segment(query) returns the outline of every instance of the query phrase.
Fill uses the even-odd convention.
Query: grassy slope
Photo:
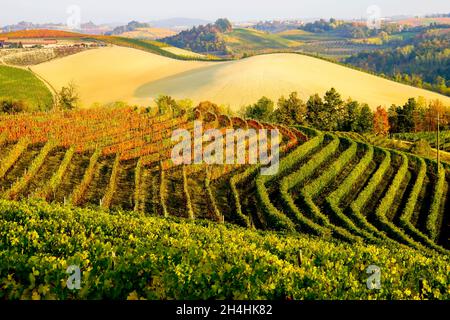
[[[296,46],[299,44],[294,41],[281,37],[276,34],[272,34],[252,29],[234,29],[233,31],[224,35],[227,46],[236,52],[251,51],[263,50],[272,49],[288,49]]]
[[[103,211],[65,207],[36,202],[19,203],[0,200],[0,270],[1,299],[33,299],[95,299],[102,298],[121,299],[142,297],[149,299],[206,299],[210,298],[259,299],[371,299],[450,298],[446,280],[449,276],[448,257],[437,255],[429,258],[411,249],[342,244],[304,236],[297,237],[269,232],[258,232],[233,226],[206,222],[192,222],[146,216],[131,212],[109,214]],[[366,267],[375,264],[382,269],[382,290],[366,290]],[[65,287],[66,269],[70,265],[78,265],[82,271],[81,290],[70,291]],[[423,292],[419,293],[419,278],[425,279],[428,283]]]
[[[15,100],[23,100],[32,110],[45,110],[50,108],[53,101],[52,94],[43,82],[30,72],[26,70],[7,66],[0,66],[0,100],[6,100],[10,99]]]

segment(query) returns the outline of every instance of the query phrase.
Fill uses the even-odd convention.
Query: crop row
[[[114,162],[110,178],[106,192],[101,201],[102,207],[107,208],[109,208],[111,204],[113,198],[116,191],[117,185],[117,180],[120,168],[120,154],[117,154]]]
[[[62,181],[63,177],[64,177],[71,162],[75,153],[75,149],[72,147],[66,151],[65,155],[58,169],[52,176],[50,180],[42,190],[36,190],[35,193],[37,196],[47,200],[53,195],[55,194]]]
[[[54,149],[58,142],[54,140],[49,140],[46,144],[40,151],[37,157],[36,157],[28,168],[25,174],[16,181],[12,186],[3,196],[8,199],[15,200],[18,196],[26,187],[31,180],[36,175],[43,165],[49,153]]]
[[[7,173],[14,165],[19,158],[27,149],[29,145],[29,140],[25,138],[23,138],[17,143],[5,158],[3,158],[0,164],[0,179],[4,177]]]
[[[89,162],[89,165],[84,174],[82,180],[71,195],[70,200],[73,205],[76,205],[80,203],[83,197],[93,178],[97,164],[98,160],[99,159],[101,154],[101,149],[97,149],[92,155]]]

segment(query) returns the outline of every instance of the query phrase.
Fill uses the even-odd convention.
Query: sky
[[[12,24],[21,21],[28,21],[36,23],[52,22],[57,23],[65,23],[70,15],[66,10],[72,5],[77,5],[81,10],[81,22],[91,21],[98,23],[127,22],[133,20],[137,20],[142,22],[176,17],[181,17],[203,19],[212,21],[220,17],[226,17],[235,22],[253,20],[327,18],[362,18],[367,17],[367,8],[373,5],[380,7],[382,17],[398,15],[421,15],[435,13],[450,13],[450,1],[446,0],[224,0],[220,1],[208,0],[89,0],[1,0],[0,11],[0,25]]]

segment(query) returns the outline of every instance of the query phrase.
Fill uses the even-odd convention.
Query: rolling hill
[[[223,34],[223,37],[227,46],[235,53],[244,52],[255,52],[267,50],[282,49],[289,49],[297,46],[301,43],[288,39],[286,39],[276,34],[273,34],[248,28],[244,29],[239,28]]]
[[[373,109],[382,104],[387,107],[394,103],[403,104],[408,98],[422,96],[428,99],[441,99],[445,104],[450,104],[450,98],[431,92],[401,84],[326,61],[298,54],[273,54],[256,56],[245,59],[225,62],[181,61],[129,48],[109,47],[84,52],[35,66],[32,69],[49,81],[54,87],[59,88],[73,80],[79,89],[84,106],[88,107],[94,102],[107,103],[119,100],[141,105],[149,105],[159,94],[167,94],[177,98],[189,98],[195,102],[210,100],[220,104],[228,105],[234,110],[254,102],[264,95],[274,100],[293,91],[298,91],[303,100],[316,93],[322,94],[333,86],[341,93],[344,98],[350,97],[361,102],[367,102]]]

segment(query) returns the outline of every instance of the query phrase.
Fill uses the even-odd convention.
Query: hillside
[[[261,175],[259,166],[239,165],[196,165],[174,166],[169,157],[174,143],[170,138],[173,130],[183,128],[192,131],[194,127],[189,114],[175,117],[169,114],[154,115],[129,108],[101,108],[63,112],[24,114],[0,117],[0,236],[5,240],[0,243],[0,284],[11,281],[10,268],[24,271],[13,275],[15,286],[5,286],[0,298],[109,298],[118,299],[146,297],[150,299],[235,298],[301,299],[305,298],[352,299],[368,298],[391,299],[425,298],[447,299],[450,222],[445,213],[450,211],[450,169],[441,165],[438,176],[436,163],[408,153],[374,146],[364,142],[366,138],[325,133],[305,127],[290,128],[241,118],[196,111],[195,118],[201,120],[204,128],[230,128],[279,129],[281,134],[281,159],[278,172],[271,176]],[[89,282],[103,279],[98,284],[79,291],[69,292],[60,285],[67,265],[81,263]],[[373,292],[366,289],[365,269],[372,263],[395,272],[385,274],[383,290]],[[137,275],[155,278],[150,286],[129,275]],[[117,267],[127,274],[125,283],[117,272]]]
[[[0,173],[1,197],[10,200],[37,198],[84,207],[99,206],[105,209],[122,209],[183,218],[233,222],[246,227],[252,226],[260,229],[307,233],[329,239],[334,238],[352,243],[367,242],[394,245],[398,243],[426,252],[431,249],[445,254],[449,248],[450,222],[444,214],[450,209],[450,192],[447,167],[440,166],[440,173],[436,176],[436,163],[411,154],[367,144],[365,138],[342,136],[301,127],[297,129],[234,117],[197,112],[195,117],[202,119],[204,128],[278,128],[282,136],[280,149],[283,156],[276,174],[271,176],[261,175],[259,166],[237,165],[205,165],[175,166],[170,157],[174,143],[170,138],[173,130],[182,128],[193,131],[193,122],[185,115],[173,118],[170,114],[156,116],[136,111],[131,108],[105,108],[89,110],[46,114],[27,114],[0,117],[0,132],[2,151]]]
[[[247,28],[248,29],[236,29],[223,35],[224,40],[228,48],[234,53],[247,53],[262,52],[270,50],[276,50],[289,49],[298,46],[298,42],[283,38],[278,35]]]
[[[20,101],[24,102],[28,111],[43,110],[47,110],[51,108],[53,104],[53,98],[52,94],[45,84],[32,73],[27,70],[6,66],[0,65],[0,102],[5,100]]]
[[[85,107],[89,107],[94,102],[106,103],[120,100],[135,104],[148,105],[160,94],[168,94],[180,99],[189,98],[195,102],[210,100],[220,104],[230,105],[232,109],[237,110],[243,105],[251,104],[264,95],[274,100],[293,91],[298,91],[300,96],[305,100],[311,95],[317,93],[322,94],[334,86],[345,98],[350,97],[361,102],[366,102],[373,108],[382,105],[388,107],[393,103],[402,104],[410,97],[424,96],[428,99],[440,99],[445,103],[450,103],[450,99],[441,95],[394,82],[322,60],[297,54],[274,54],[257,56],[241,60],[224,62],[179,61],[137,50],[119,47],[110,47],[92,50],[38,65],[31,68],[50,82],[54,87],[59,88],[73,80],[78,87]]]
[[[82,52],[75,55],[34,66],[31,68],[49,81],[57,90],[73,80],[78,88],[82,103],[86,108],[95,102],[106,103],[118,101],[125,101],[131,103],[138,103],[144,106],[152,104],[152,100],[150,96],[139,98],[135,96],[136,89],[149,81],[154,81],[194,69],[209,66],[209,62],[184,61],[171,59],[139,50],[122,47],[109,47]]]

